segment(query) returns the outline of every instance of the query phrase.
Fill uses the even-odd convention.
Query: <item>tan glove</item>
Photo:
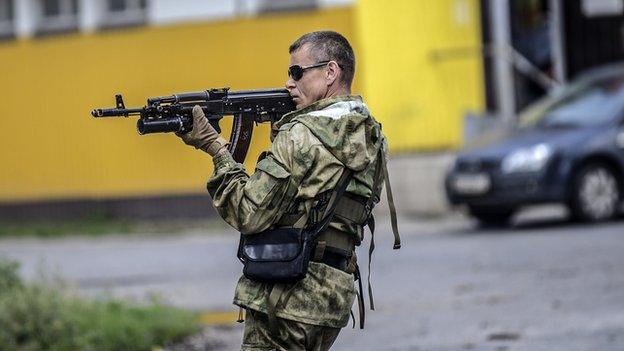
[[[177,134],[184,142],[186,144],[202,150],[212,156],[219,154],[217,153],[227,152],[227,146],[228,142],[216,132],[216,131],[208,121],[200,106],[196,105],[192,109],[193,121],[193,127],[192,131],[185,134]]]

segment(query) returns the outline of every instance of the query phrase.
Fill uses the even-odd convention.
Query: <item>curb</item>
[[[235,324],[239,317],[239,311],[209,311],[207,312],[203,312],[199,314],[198,319],[201,324],[207,326],[226,325],[230,325]]]

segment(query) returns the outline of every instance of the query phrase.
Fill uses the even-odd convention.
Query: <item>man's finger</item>
[[[203,111],[199,105],[195,105],[192,110],[192,114],[195,121],[202,120],[200,119],[205,118],[205,113],[204,115]]]

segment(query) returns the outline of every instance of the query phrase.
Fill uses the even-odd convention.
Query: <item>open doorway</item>
[[[486,104],[488,112],[501,111],[501,99],[496,98],[501,92],[501,88],[513,90],[513,109],[516,113],[545,94],[553,86],[545,83],[549,80],[563,82],[573,78],[581,72],[593,67],[624,60],[624,0],[480,0],[481,8],[482,37],[484,50],[484,65],[486,92]],[[493,31],[504,31],[503,36],[508,38],[508,44],[514,52],[507,59],[512,70],[511,84],[501,84],[495,72],[496,56],[501,54],[487,49],[493,47],[493,37],[502,33]],[[493,15],[492,6],[505,4],[508,25],[494,27]]]

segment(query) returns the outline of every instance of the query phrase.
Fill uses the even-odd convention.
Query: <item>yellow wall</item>
[[[135,130],[136,119],[92,119],[88,113],[95,107],[113,107],[114,93],[123,93],[127,106],[143,106],[146,97],[225,86],[242,89],[284,86],[289,56],[286,48],[302,33],[322,29],[332,29],[343,33],[353,44],[358,60],[354,92],[363,94],[374,115],[382,122],[393,151],[415,151],[458,147],[461,142],[462,117],[466,111],[483,109],[483,76],[481,64],[478,0],[359,0],[356,6],[215,22],[161,27],[144,27],[91,34],[70,34],[37,39],[0,42],[0,197],[0,202],[77,197],[111,197],[159,194],[203,193],[206,180],[213,168],[209,157],[184,145],[173,135],[138,136]],[[268,129],[264,126],[257,129],[246,164],[248,169],[253,168],[255,155],[268,146]]]
[[[480,56],[477,51],[480,46],[480,18],[478,0],[359,0],[356,10],[356,27],[360,41],[360,62],[358,73],[364,77],[362,88],[366,100],[377,119],[381,121],[392,150],[399,151],[453,148],[460,146],[462,130],[462,116],[468,111],[479,111],[483,109],[484,101],[483,76]]]
[[[93,119],[88,112],[95,107],[112,107],[114,93],[123,93],[127,106],[143,106],[146,97],[225,86],[241,89],[283,86],[289,58],[287,47],[302,33],[320,29],[333,29],[346,35],[351,41],[355,41],[351,8],[334,9],[219,22],[163,27],[127,29],[86,35],[78,34],[0,43],[0,198],[0,202],[52,198],[120,196],[195,192],[202,193],[212,166],[209,157],[182,144],[175,136],[163,134],[144,136],[136,135],[134,119]],[[255,163],[254,156],[269,144],[267,129],[257,130],[247,164],[248,170]]]

